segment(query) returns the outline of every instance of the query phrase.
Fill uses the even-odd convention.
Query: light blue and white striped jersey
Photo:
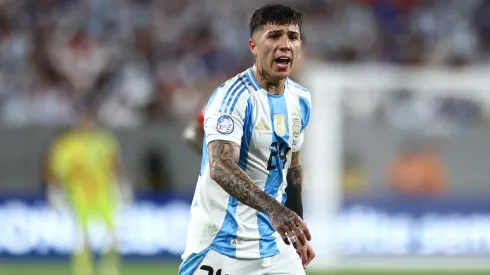
[[[225,140],[234,142],[241,146],[239,165],[257,186],[282,203],[286,201],[285,191],[287,170],[289,166],[292,152],[298,151],[302,145],[304,132],[310,118],[310,92],[287,78],[284,93],[280,95],[273,95],[262,89],[249,68],[221,85],[211,97],[206,108],[204,124],[205,134],[202,165],[193,200],[186,249],[181,258],[185,259],[192,254],[198,254],[211,249],[227,256],[246,259],[252,259],[268,257],[278,254],[277,242],[282,240],[272,225],[268,216],[238,201],[226,192],[210,177],[207,144],[215,140]]]

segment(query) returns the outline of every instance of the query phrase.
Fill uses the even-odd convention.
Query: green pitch
[[[14,263],[0,262],[0,275],[70,275],[70,269],[68,265],[60,263],[32,263],[18,262]],[[122,275],[177,275],[178,263],[131,263],[123,266]],[[340,271],[336,272],[324,273],[307,272],[307,275],[478,275],[489,274],[489,271],[475,272],[462,271],[454,272],[428,272],[420,271],[416,272],[400,271]]]

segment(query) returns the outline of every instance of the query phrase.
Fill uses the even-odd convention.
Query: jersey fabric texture
[[[187,236],[186,249],[182,257],[184,261],[212,250],[232,258],[247,259],[257,259],[271,257],[279,253],[278,242],[283,242],[271,223],[268,216],[240,202],[231,196],[210,177],[207,146],[211,141],[220,140],[232,141],[240,146],[239,167],[251,178],[254,183],[268,194],[283,204],[286,200],[286,175],[290,162],[292,153],[299,150],[303,142],[304,131],[309,122],[311,105],[309,91],[291,80],[286,80],[284,92],[280,95],[273,95],[262,89],[249,68],[221,85],[212,95],[206,107],[204,122],[205,135],[201,168],[191,208],[191,217]],[[193,274],[182,270],[179,274]]]

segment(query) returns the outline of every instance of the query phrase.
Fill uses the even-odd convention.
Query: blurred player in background
[[[75,245],[73,253],[73,266],[75,275],[90,275],[94,273],[93,256],[91,252],[89,241],[89,225],[96,221],[102,221],[106,228],[110,239],[109,248],[102,261],[101,274],[106,275],[119,274],[119,260],[116,239],[116,225],[115,221],[120,192],[121,164],[118,143],[113,135],[99,127],[93,106],[89,106],[85,111],[83,116],[73,128],[56,137],[53,141],[49,155],[49,174],[48,197],[52,206],[59,209],[62,205],[60,191],[65,195],[74,214],[77,227],[81,232],[80,246]]]
[[[251,37],[249,47],[255,58],[255,65],[221,85],[210,98],[204,114],[189,126],[184,135],[187,141],[194,140],[193,147],[198,149],[200,128],[204,126],[203,158],[200,175],[193,200],[186,249],[182,257],[183,261],[178,274],[246,274],[251,275],[274,274],[305,274],[304,269],[315,255],[308,241],[312,237],[302,218],[301,188],[302,184],[302,172],[299,151],[303,141],[304,131],[309,122],[310,110],[310,96],[308,91],[288,78],[301,50],[301,34],[302,14],[286,6],[280,5],[267,5],[254,12],[250,24]],[[286,192],[286,185],[293,187],[290,197]],[[289,200],[289,208],[282,205]],[[302,259],[295,252],[291,242]]]
[[[203,150],[204,132],[204,115],[206,107],[203,107],[199,112],[195,118],[189,122],[185,129],[183,133],[183,138],[189,148],[201,155]]]

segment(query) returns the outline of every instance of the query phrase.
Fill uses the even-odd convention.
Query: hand
[[[302,263],[304,269],[306,269],[308,264],[314,259],[316,255],[310,243],[308,242],[307,241],[306,245],[302,245],[297,242],[296,242],[295,246],[296,250],[296,253],[300,256]]]
[[[311,240],[311,235],[309,230],[307,226],[304,222],[296,213],[289,209],[278,203],[278,205],[272,208],[269,214],[270,219],[272,224],[276,230],[281,236],[284,242],[288,245],[296,243],[297,239],[304,246],[307,242]]]

